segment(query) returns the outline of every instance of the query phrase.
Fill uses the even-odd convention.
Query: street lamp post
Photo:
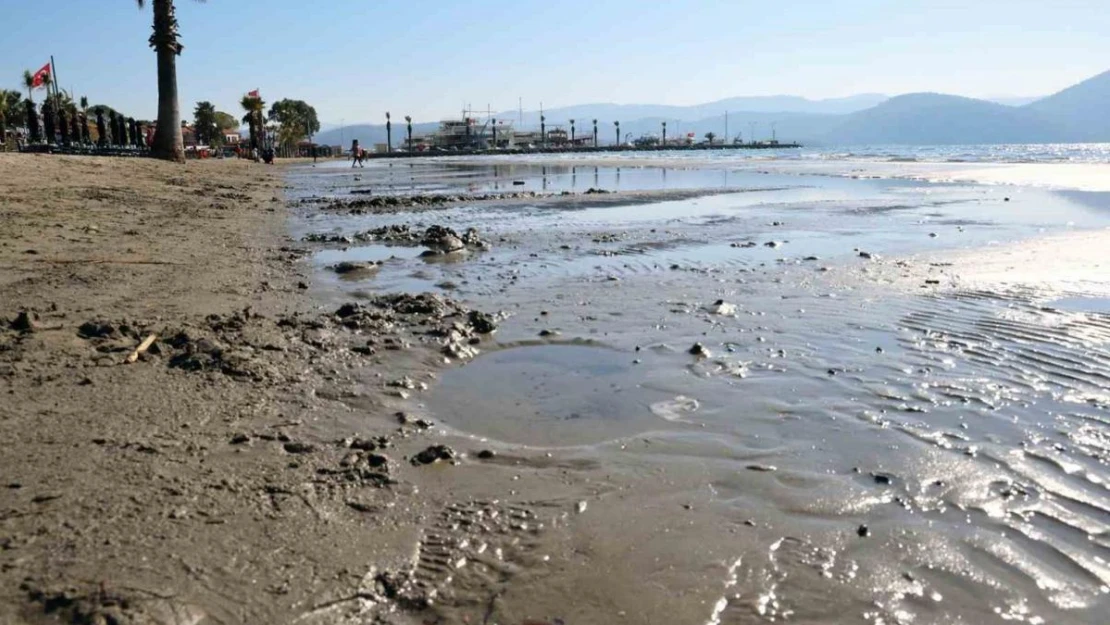
[[[386,125],[387,133],[387,152],[392,152],[391,139],[391,116],[389,112],[386,112],[385,116],[387,121]]]

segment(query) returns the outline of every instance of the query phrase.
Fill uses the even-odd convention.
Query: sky
[[[773,3],[742,0],[471,0],[207,0],[176,0],[184,50],[177,63],[183,117],[188,119],[197,100],[210,100],[220,109],[237,114],[239,97],[257,87],[265,100],[302,99],[313,105],[323,123],[383,122],[385,111],[424,122],[458,116],[466,103],[478,110],[515,110],[521,97],[526,110],[599,102],[689,105],[738,96],[788,94],[817,99],[867,93],[941,92],[976,97],[1047,95],[1110,68],[1110,15],[1105,0],[786,0]],[[0,0],[5,27],[0,38],[0,87],[20,89],[22,70],[39,68],[53,53],[61,87],[139,118],[155,118],[157,98],[155,55],[148,47],[151,8],[140,11],[133,0],[68,0],[63,8],[25,0]]]

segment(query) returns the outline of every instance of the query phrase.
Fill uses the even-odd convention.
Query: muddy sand
[[[890,623],[1101,623],[1108,606],[1107,435],[1110,323],[1103,259],[1108,222],[1102,199],[1047,191],[713,170],[395,162],[352,172],[341,163],[274,168],[238,162],[171,164],[130,160],[0,155],[0,295],[5,323],[0,329],[0,622],[147,623]],[[462,196],[414,210],[330,211],[327,206],[378,197]],[[466,196],[522,192],[544,196],[474,201]]]

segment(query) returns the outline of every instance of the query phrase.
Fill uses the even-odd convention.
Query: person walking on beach
[[[352,169],[356,166],[364,167],[363,160],[363,155],[358,139],[353,139],[351,150],[352,160]]]

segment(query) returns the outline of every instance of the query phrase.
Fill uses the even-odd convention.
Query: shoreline
[[[924,531],[921,521],[896,515],[869,498],[855,512],[841,509],[859,490],[851,465],[889,471],[875,451],[898,441],[908,464],[932,457],[933,446],[882,438],[845,464],[817,465],[805,431],[843,423],[819,436],[891,436],[902,424],[873,426],[837,401],[811,409],[797,387],[828,393],[860,374],[847,363],[822,361],[803,337],[766,329],[780,315],[800,331],[832,314],[866,326],[862,309],[886,299],[913,302],[999,286],[1022,258],[1045,263],[1044,281],[1095,274],[1108,229],[1039,237],[980,250],[941,250],[865,261],[857,257],[815,264],[751,260],[734,274],[695,266],[563,277],[543,286],[521,270],[532,244],[573,259],[652,242],[606,237],[616,227],[588,223],[561,238],[496,242],[491,253],[513,270],[475,268],[483,282],[435,298],[340,292],[356,306],[326,305],[306,245],[291,239],[300,206],[281,197],[285,171],[245,162],[172,165],[150,161],[0,155],[7,229],[0,233],[0,293],[6,322],[31,309],[30,328],[0,327],[0,461],[7,483],[0,504],[0,584],[7,597],[0,620],[56,618],[89,623],[98,615],[233,622],[454,622],[494,612],[501,623],[562,618],[567,624],[593,622],[621,611],[631,623],[666,615],[680,622],[750,617],[756,595],[738,602],[728,589],[764,575],[758,555],[784,537],[784,595],[832,586],[790,587],[814,576],[807,549],[823,543],[852,559],[858,516],[865,513],[877,546],[907,540],[903,527]],[[484,403],[499,390],[480,383],[502,374],[507,388],[528,363],[496,364],[516,349],[581,348],[581,367],[599,366],[600,382],[561,389],[568,399],[583,393],[606,406],[614,387],[643,385],[632,359],[667,375],[650,379],[648,417],[567,420],[581,444],[565,446],[511,440],[532,423],[524,406]],[[750,370],[736,403],[746,419],[729,444],[708,434],[734,406],[713,399],[714,383],[733,375],[732,364]],[[715,195],[691,191],[589,197],[604,207]],[[492,409],[505,411],[505,440],[440,415],[499,419]],[[872,604],[870,597],[845,588],[836,604],[842,615]],[[719,297],[738,304],[744,313],[733,318],[704,312]],[[756,366],[774,362],[799,368],[786,382]],[[845,342],[840,352],[875,358],[874,345]],[[157,334],[154,349],[122,365],[147,334]],[[694,339],[709,345],[713,358],[694,358],[685,352]],[[959,579],[931,581],[947,596],[958,591]],[[675,394],[703,398],[700,411],[673,399]],[[799,618],[816,618],[827,606],[805,604]],[[876,585],[883,581],[865,563],[859,574]],[[854,298],[841,310],[828,293]],[[492,358],[472,361],[472,348]]]

